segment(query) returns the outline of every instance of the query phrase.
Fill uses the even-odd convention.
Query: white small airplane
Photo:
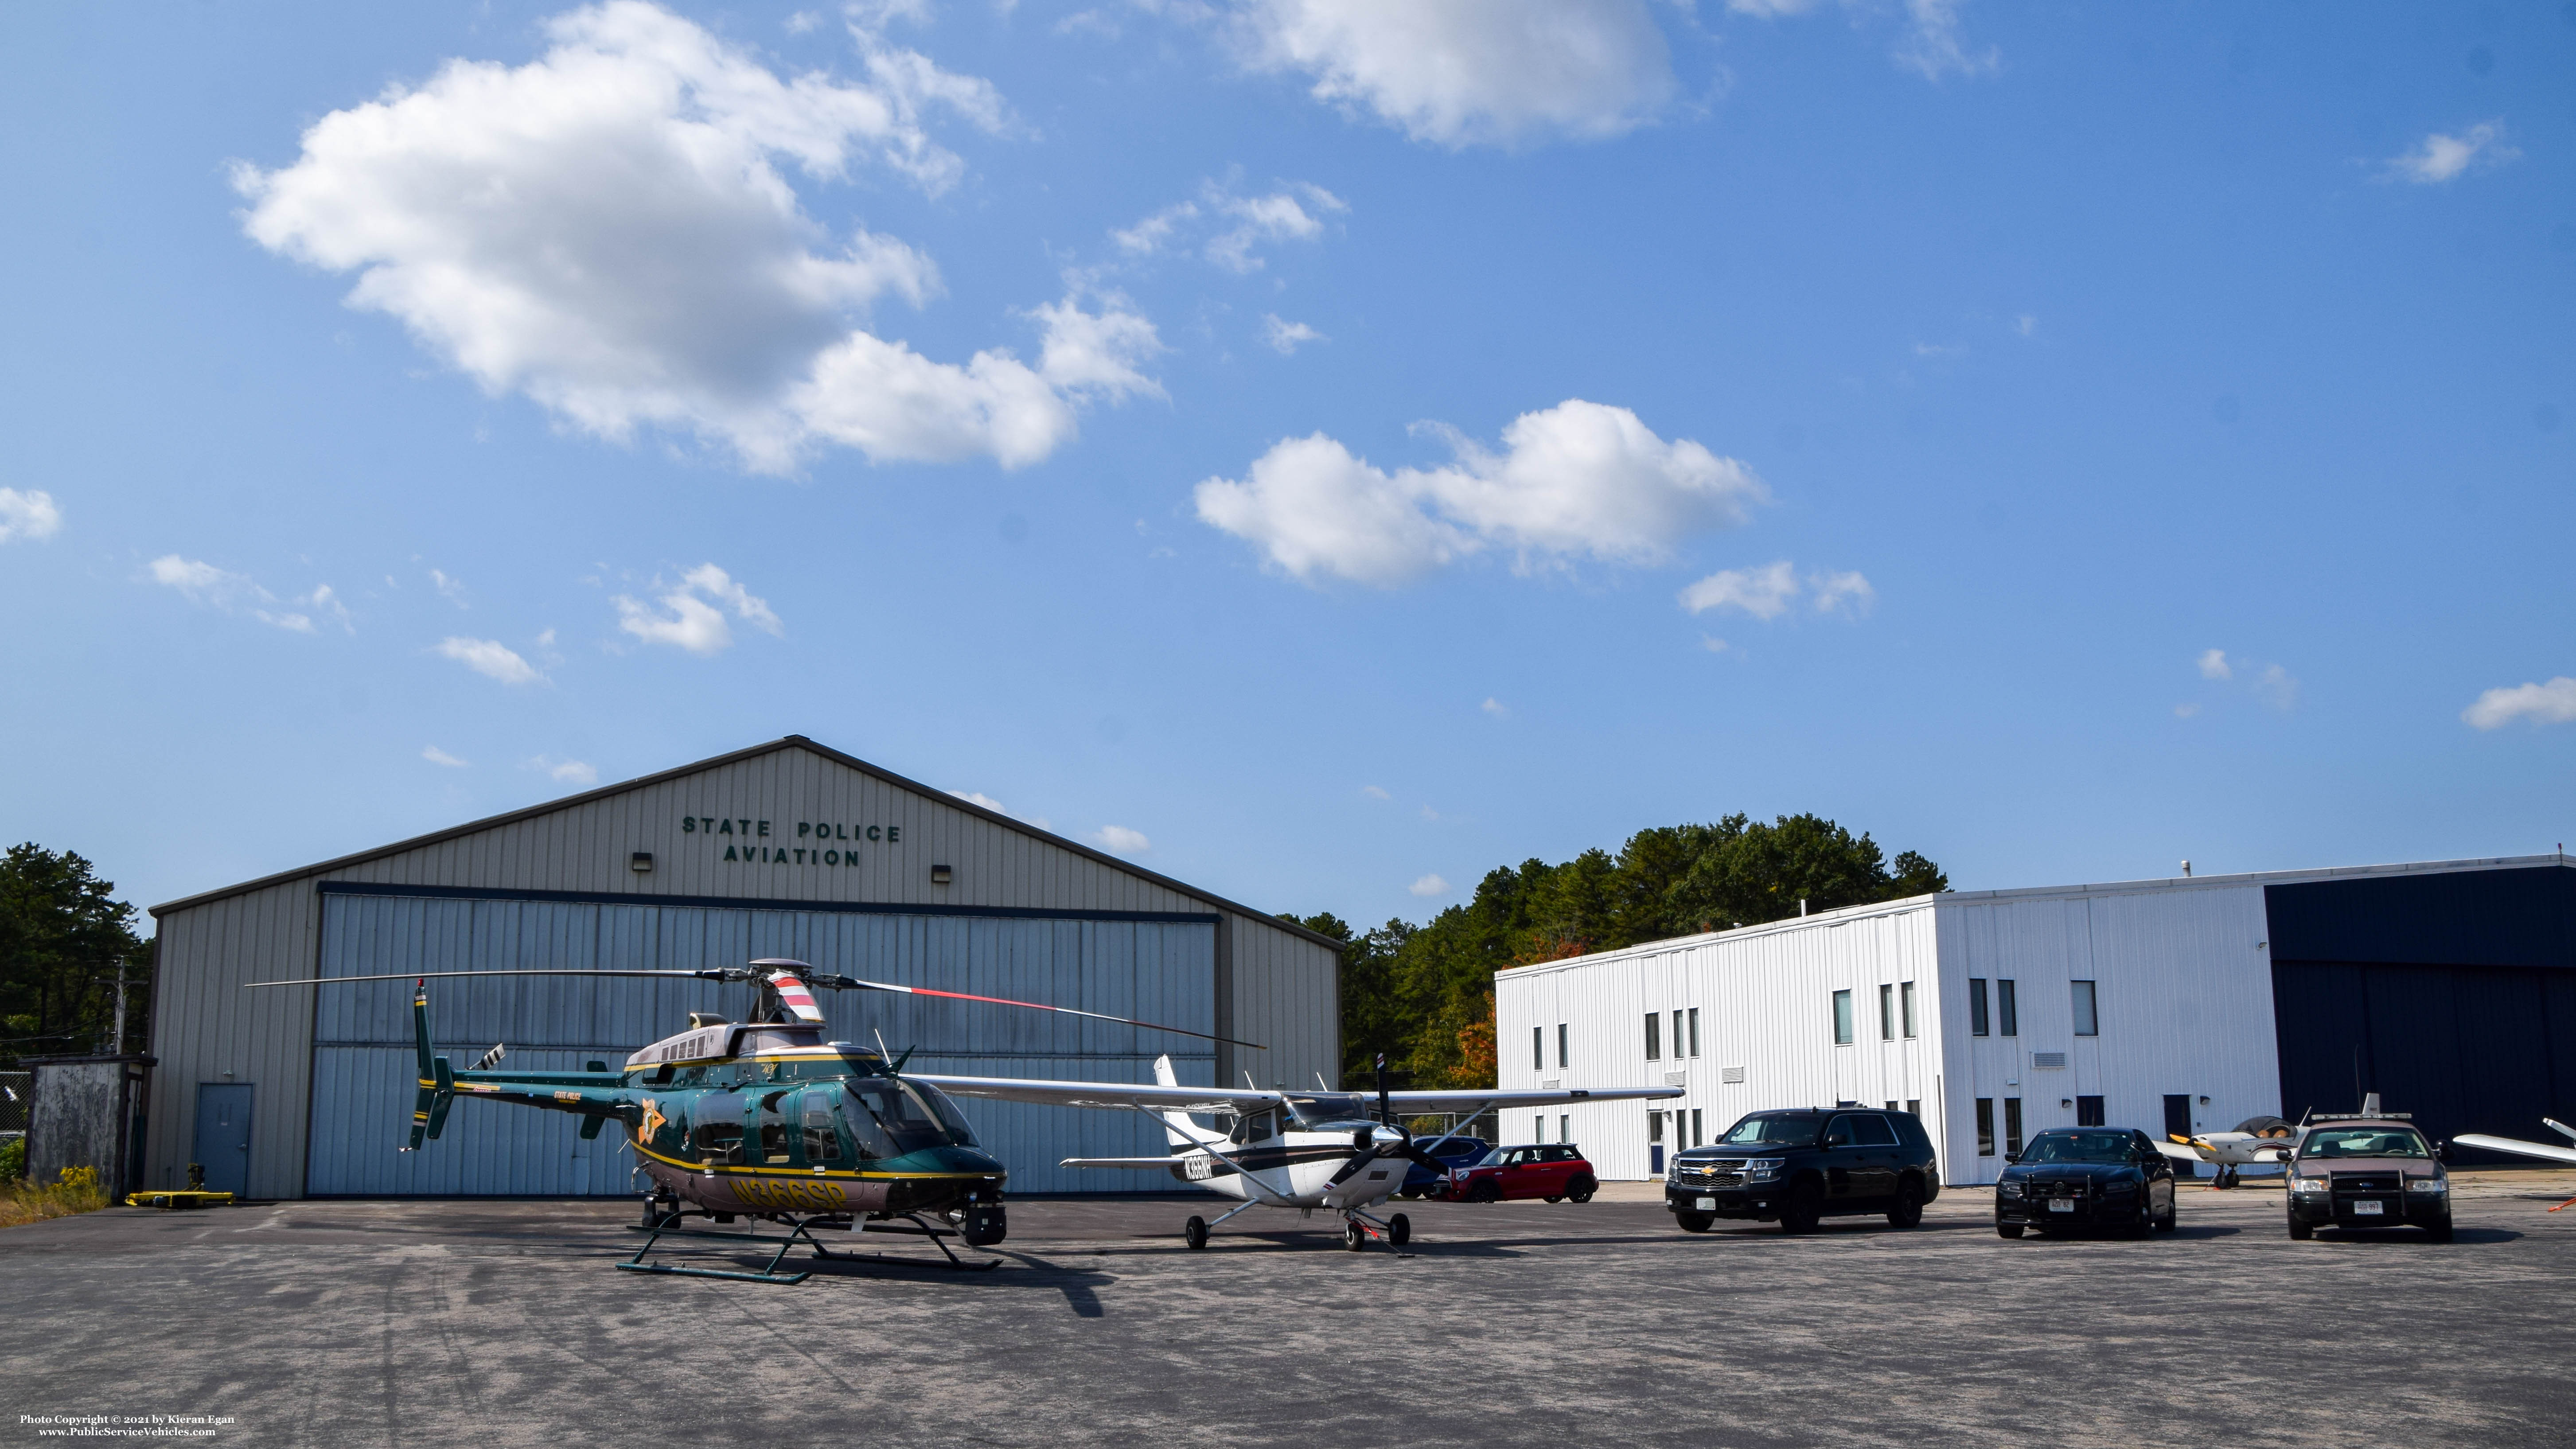
[[[1326,1090],[1295,1091],[1184,1086],[1177,1084],[1168,1055],[1156,1060],[1156,1085],[910,1075],[953,1096],[1139,1112],[1160,1122],[1172,1149],[1165,1157],[1063,1158],[1064,1167],[1166,1171],[1178,1180],[1243,1202],[1211,1222],[1193,1214],[1183,1226],[1189,1248],[1203,1249],[1213,1227],[1256,1205],[1342,1215],[1345,1245],[1357,1252],[1374,1236],[1398,1247],[1411,1240],[1410,1220],[1400,1211],[1383,1220],[1367,1211],[1403,1187],[1411,1164],[1419,1163],[1445,1175],[1451,1167],[1428,1151],[1460,1130],[1419,1145],[1402,1122],[1409,1116],[1457,1114],[1462,1126],[1486,1110],[1587,1101],[1670,1098],[1684,1094],[1678,1086],[1628,1089],[1387,1091],[1382,1057],[1374,1110],[1364,1094]],[[1200,1127],[1191,1112],[1232,1120],[1229,1130]]]
[[[2187,1136],[2176,1134],[2157,1144],[2160,1151],[2173,1160],[2195,1164],[2206,1162],[2218,1167],[2213,1188],[2222,1189],[2238,1186],[2238,1171],[2244,1167],[2285,1162],[2297,1139],[2297,1127],[2276,1116],[2258,1116],[2241,1123],[2233,1131]]]

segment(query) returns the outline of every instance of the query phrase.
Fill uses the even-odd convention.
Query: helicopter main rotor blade
[[[434,978],[528,976],[636,977],[689,978],[719,981],[749,980],[749,973],[729,969],[691,970],[536,968],[400,973],[270,981],[246,983],[246,987],[257,987]]]
[[[869,981],[846,976],[829,976],[818,973],[805,978],[809,984],[839,989],[862,989],[946,999],[1005,1005],[1071,1015],[1118,1024],[1179,1034],[1266,1051],[1261,1045],[1215,1034],[1077,1009],[966,993]]]

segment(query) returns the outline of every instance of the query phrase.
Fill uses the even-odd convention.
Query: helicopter
[[[1255,1206],[1340,1213],[1345,1246],[1359,1252],[1378,1239],[1398,1248],[1411,1241],[1410,1219],[1401,1211],[1383,1219],[1367,1211],[1404,1186],[1408,1164],[1420,1164],[1446,1176],[1452,1167],[1431,1151],[1487,1110],[1503,1107],[1682,1096],[1682,1087],[1540,1090],[1388,1091],[1385,1056],[1377,1057],[1374,1116],[1362,1095],[1330,1090],[1272,1090],[1215,1088],[1178,1085],[1168,1056],[1157,1059],[1155,1085],[940,1076],[918,1078],[953,1096],[1141,1112],[1162,1124],[1172,1151],[1165,1157],[1063,1158],[1066,1167],[1165,1171],[1181,1182],[1244,1201],[1211,1222],[1192,1214],[1183,1225],[1183,1239],[1193,1251],[1206,1247],[1212,1228]],[[1404,1117],[1455,1113],[1460,1124],[1427,1145],[1415,1141]],[[1212,1114],[1216,1126],[1201,1128],[1189,1113]]]
[[[814,1227],[912,1234],[927,1238],[955,1268],[991,1268],[998,1260],[967,1263],[947,1247],[947,1237],[986,1249],[1006,1240],[1005,1166],[980,1147],[964,1115],[932,1079],[903,1072],[908,1057],[828,1039],[814,989],[862,989],[1040,1010],[1261,1049],[1255,1043],[1089,1011],[821,973],[797,960],[763,957],[742,967],[697,970],[533,969],[405,973],[249,983],[261,987],[413,979],[418,1081],[406,1152],[440,1137],[454,1100],[464,1097],[571,1113],[582,1118],[580,1137],[593,1140],[612,1121],[620,1124],[652,1184],[638,1228],[652,1234],[623,1270],[792,1284],[811,1275],[776,1271],[790,1248],[801,1242],[822,1258],[838,1257],[812,1236]],[[490,1070],[507,1052],[498,1045],[463,1071],[432,1051],[427,978],[530,975],[688,978],[755,985],[756,1006],[746,1023],[692,1011],[689,1029],[636,1050],[618,1071],[532,1072]],[[778,1242],[777,1254],[756,1274],[643,1262],[666,1233]],[[730,1225],[738,1215],[785,1224],[787,1239],[685,1226],[690,1216]]]

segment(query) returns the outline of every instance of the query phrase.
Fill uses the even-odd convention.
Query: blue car
[[[1474,1165],[1490,1151],[1490,1144],[1483,1139],[1470,1136],[1457,1136],[1435,1142],[1436,1134],[1418,1137],[1417,1141],[1434,1157],[1449,1164],[1452,1169]],[[1420,1198],[1436,1187],[1445,1185],[1447,1175],[1435,1172],[1419,1163],[1413,1163],[1397,1196],[1409,1198]]]

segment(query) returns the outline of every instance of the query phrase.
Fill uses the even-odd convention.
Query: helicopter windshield
[[[849,1079],[844,1088],[863,1110],[850,1119],[863,1156],[877,1158],[896,1157],[927,1148],[948,1145],[971,1147],[977,1145],[971,1129],[953,1102],[935,1088],[924,1084],[882,1077]]]

